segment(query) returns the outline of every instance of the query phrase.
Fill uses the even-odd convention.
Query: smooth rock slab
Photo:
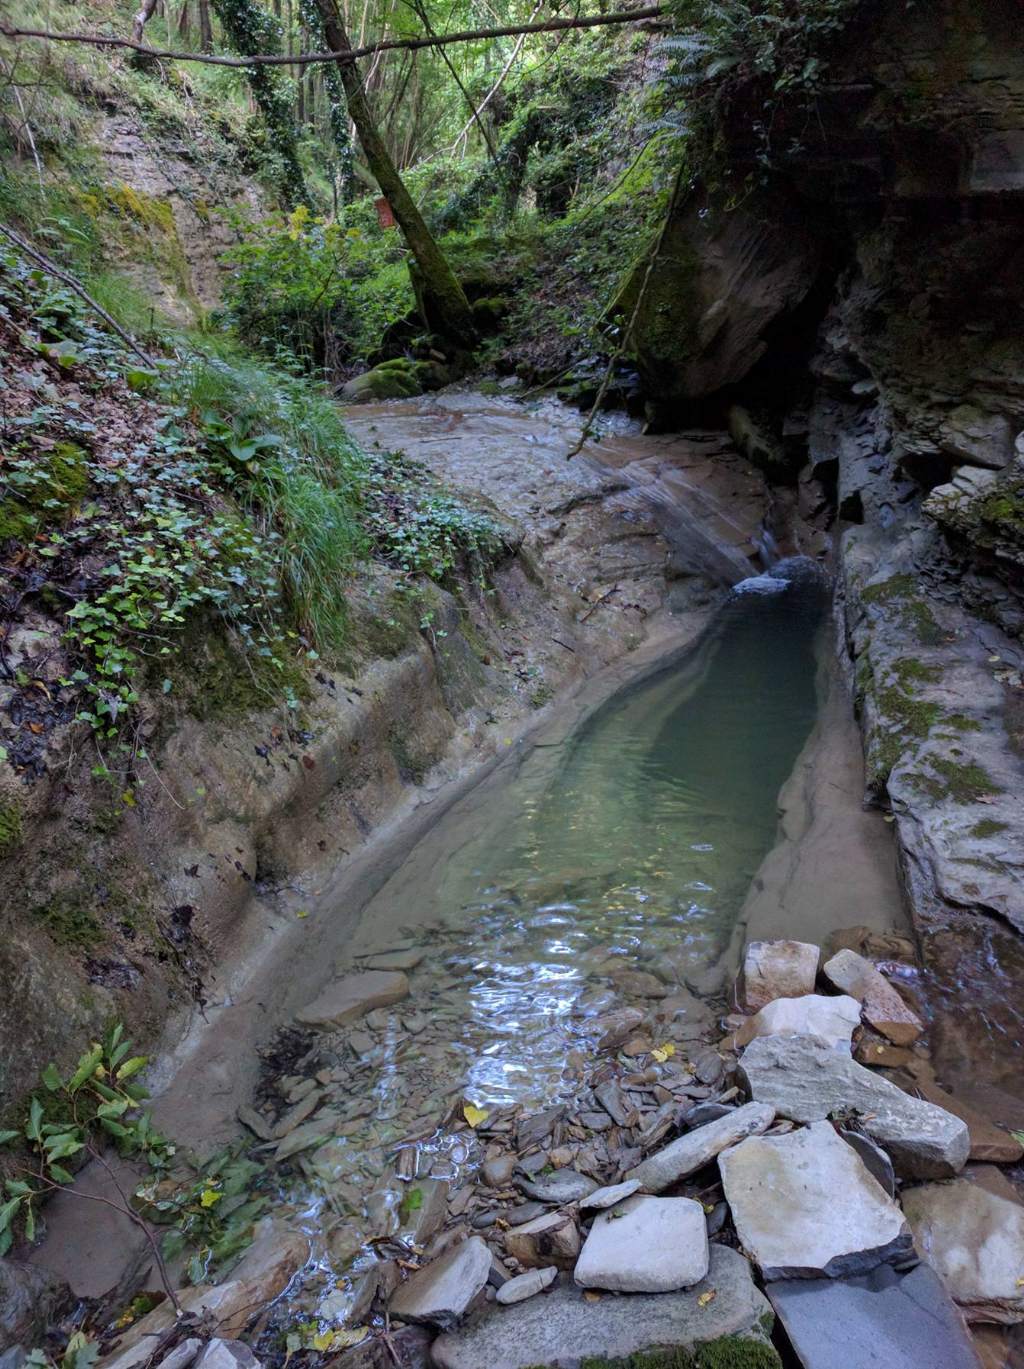
[[[496,1301],[503,1305],[513,1305],[534,1296],[548,1288],[558,1277],[558,1269],[554,1267],[548,1267],[541,1269],[533,1269],[510,1279],[497,1290]]]
[[[487,1282],[491,1264],[491,1254],[485,1242],[478,1237],[470,1237],[416,1272],[395,1291],[388,1305],[391,1316],[414,1322],[426,1322],[443,1327],[451,1326],[463,1316]]]
[[[706,1276],[709,1266],[709,1252],[704,1210],[700,1204],[689,1198],[660,1198],[637,1195],[597,1215],[574,1271],[574,1281],[582,1287],[633,1293],[669,1292],[693,1286]]]
[[[760,1267],[765,1279],[835,1277],[865,1273],[881,1263],[897,1260],[912,1254],[913,1238],[899,1208],[869,1173],[854,1149],[837,1135],[830,1123],[823,1122],[777,1137],[751,1137],[719,1157],[723,1188],[742,1245]]]
[[[621,1183],[600,1188],[593,1192],[579,1204],[581,1211],[595,1209],[605,1209],[623,1201],[638,1192],[640,1186],[638,1180],[628,1180]]]
[[[762,1037],[749,1044],[739,1061],[739,1074],[754,1099],[772,1105],[781,1117],[804,1123],[822,1120],[833,1114],[859,1114],[858,1126],[889,1153],[899,1177],[928,1179],[952,1177],[964,1166],[971,1146],[966,1124],[938,1106],[913,1098],[878,1075],[812,1037]]]
[[[759,1353],[758,1369],[779,1363],[766,1339],[771,1322],[771,1307],[754,1285],[748,1262],[733,1249],[712,1245],[708,1278],[686,1292],[602,1298],[594,1302],[586,1301],[582,1290],[569,1283],[554,1288],[543,1298],[533,1298],[511,1308],[490,1308],[459,1330],[441,1336],[432,1347],[433,1363],[440,1369],[573,1369],[587,1359],[629,1362],[630,1356],[676,1349],[689,1353],[729,1336],[734,1351],[745,1344]]]
[[[859,1001],[847,995],[831,996],[809,994],[800,997],[780,998],[774,1000],[741,1025],[734,1034],[735,1045],[741,1048],[757,1037],[777,1035],[797,1035],[818,1036],[834,1048],[851,1052],[853,1030],[860,1025],[861,1011]]]
[[[969,1321],[1011,1324],[1024,1319],[1024,1222],[1024,1207],[963,1178],[946,1184],[929,1184],[903,1192],[903,1203],[920,1255],[934,1268]]]
[[[897,1045],[909,1046],[922,1034],[923,1024],[904,1001],[898,992],[871,962],[851,949],[843,949],[836,953],[823,967],[823,973],[835,986],[861,1003],[865,1019],[872,1027]]]
[[[750,1103],[734,1110],[728,1115],[699,1127],[674,1141],[664,1149],[651,1156],[628,1173],[626,1177],[638,1181],[643,1190],[650,1193],[658,1193],[702,1168],[728,1147],[753,1134],[765,1131],[775,1119],[775,1108],[761,1103]]]
[[[980,1369],[980,1363],[961,1315],[933,1270],[923,1263],[904,1275],[886,1265],[858,1278],[842,1279],[776,1281],[767,1287],[768,1296],[789,1337],[804,1369],[958,1369]]]
[[[576,1203],[593,1193],[598,1188],[594,1181],[573,1169],[565,1168],[532,1180],[518,1180],[518,1187],[529,1196],[539,1201],[558,1204]]]
[[[296,1021],[304,1025],[327,1028],[340,1026],[357,1019],[374,1009],[388,1006],[405,998],[409,992],[408,976],[399,971],[368,970],[364,972],[347,975],[332,982],[306,1007],[296,1014]]]
[[[804,996],[813,993],[818,969],[820,951],[818,946],[793,940],[753,941],[746,948],[743,967],[743,1000],[748,1012],[756,1012],[770,1002],[783,998]]]

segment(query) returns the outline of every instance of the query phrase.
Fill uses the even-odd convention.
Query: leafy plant
[[[93,1194],[80,1196],[86,1201],[97,1201],[116,1208],[144,1231],[150,1244],[166,1293],[178,1307],[156,1239],[146,1221],[135,1211],[102,1151],[111,1140],[122,1155],[141,1155],[155,1169],[166,1169],[175,1150],[153,1127],[150,1116],[139,1105],[149,1094],[136,1077],[149,1062],[146,1056],[131,1054],[133,1044],[124,1038],[123,1026],[117,1023],[100,1042],[93,1042],[70,1074],[64,1077],[53,1062],[41,1074],[41,1091],[32,1094],[22,1126],[0,1131],[0,1145],[17,1144],[27,1158],[14,1160],[4,1186],[8,1198],[0,1207],[0,1256],[8,1252],[19,1224],[27,1241],[35,1240],[38,1207],[43,1198],[56,1191],[73,1191],[74,1176],[70,1168],[91,1158],[106,1170],[120,1201]]]

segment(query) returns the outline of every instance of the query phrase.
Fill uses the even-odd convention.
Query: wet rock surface
[[[854,1150],[839,1137],[829,1123],[821,1122],[780,1137],[751,1137],[719,1157],[724,1189],[742,1246],[758,1264],[766,1280],[861,1274],[882,1263],[898,1262],[912,1254],[912,1238],[902,1212],[870,1174]]]

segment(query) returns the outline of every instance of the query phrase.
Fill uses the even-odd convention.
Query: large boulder
[[[661,240],[652,270],[648,253],[638,263],[612,308],[627,323],[637,309],[630,337],[645,389],[660,401],[671,403],[702,398],[742,380],[766,351],[765,331],[782,316],[794,310],[809,292],[818,272],[819,250],[805,223],[781,200],[761,195],[747,198],[741,206],[730,208],[700,187],[678,207]]]
[[[912,1254],[912,1237],[899,1207],[871,1175],[853,1148],[838,1136],[830,1123],[824,1122],[777,1137],[751,1137],[719,1157],[723,1186],[743,1248],[757,1261],[766,1279],[833,1277],[864,1273],[881,1263],[897,1261]]]
[[[432,1346],[433,1363],[440,1369],[575,1369],[582,1363],[617,1364],[671,1362],[673,1351],[683,1363],[692,1355],[699,1365],[743,1365],[745,1369],[780,1369],[780,1361],[768,1338],[772,1322],[770,1306],[754,1284],[748,1262],[736,1250],[712,1245],[708,1277],[688,1291],[588,1299],[584,1291],[568,1282],[510,1308],[491,1308],[459,1330],[443,1334]]]
[[[746,1048],[739,1062],[739,1074],[754,1099],[772,1105],[780,1116],[803,1124],[843,1115],[857,1119],[859,1128],[887,1151],[900,1178],[950,1178],[961,1170],[969,1157],[970,1139],[966,1123],[936,1105],[910,1097],[898,1087],[814,1037],[769,1037],[758,1038]]]

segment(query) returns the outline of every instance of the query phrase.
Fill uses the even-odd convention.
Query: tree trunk
[[[208,53],[212,52],[213,46],[213,37],[209,6],[209,0],[199,0],[200,47],[203,52]]]
[[[462,348],[471,349],[476,337],[472,314],[465,294],[451,267],[435,241],[399,174],[375,125],[354,59],[342,57],[337,63],[350,113],[370,169],[390,205],[417,267],[413,277],[421,310],[428,327]],[[328,44],[333,52],[346,53],[351,49],[336,0],[317,0]]]

